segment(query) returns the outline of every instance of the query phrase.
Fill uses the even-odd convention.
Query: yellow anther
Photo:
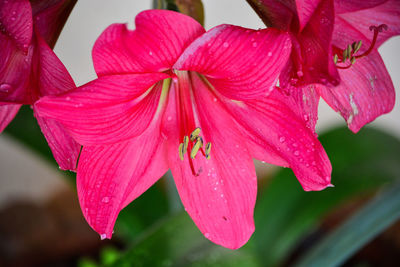
[[[183,151],[185,152],[187,150],[188,146],[189,140],[188,136],[184,136],[183,141]]]
[[[179,146],[179,156],[182,161],[184,160],[184,150],[183,147],[184,149],[184,145],[182,142]]]
[[[353,55],[350,60],[351,64],[354,64],[356,60],[356,59]]]
[[[197,137],[196,141],[191,151],[190,156],[193,160],[197,154],[199,150],[203,145],[203,141],[201,137]]]
[[[198,136],[199,136],[201,130],[199,127],[197,128],[191,133],[190,138],[190,139],[192,142],[195,141]]]
[[[338,60],[338,56],[339,55],[335,54],[333,59],[335,64],[337,64]]]
[[[210,159],[211,144],[209,141],[206,145],[205,149],[205,153],[206,159]]]
[[[349,44],[343,52],[343,59],[342,61],[344,62],[351,57],[352,48],[351,44],[350,46]]]

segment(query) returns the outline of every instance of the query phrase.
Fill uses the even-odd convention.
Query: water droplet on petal
[[[268,57],[271,57],[272,56],[272,52],[268,52]]]
[[[229,47],[229,43],[228,42],[224,42],[223,45],[225,47]]]
[[[105,238],[107,237],[105,233],[100,235],[101,240],[107,239]]]
[[[204,233],[204,236],[207,238],[211,237],[210,236],[210,234],[208,233]]]
[[[257,45],[257,42],[253,42],[252,46],[255,47],[257,47],[258,43]]]
[[[297,149],[294,153],[295,156],[299,156],[300,154],[300,153]]]
[[[284,138],[283,136],[279,138],[279,140],[282,144],[285,140],[285,136]]]
[[[0,92],[5,92],[5,93],[9,92],[12,88],[12,87],[11,85],[6,83],[2,83],[0,86]]]
[[[103,203],[109,203],[110,199],[109,197],[103,197],[102,200]]]

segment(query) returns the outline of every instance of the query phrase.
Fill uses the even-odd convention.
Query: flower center
[[[364,52],[360,54],[357,54],[362,46],[362,41],[354,42],[350,44],[344,49],[339,49],[339,55],[335,54],[333,59],[335,64],[338,69],[347,69],[351,67],[355,63],[357,59],[365,57],[371,53],[376,44],[377,38],[379,33],[388,28],[386,24],[382,24],[378,26],[370,26],[370,30],[374,32],[374,35],[370,47]]]
[[[209,142],[204,146],[204,141],[200,134],[202,130],[198,126],[199,124],[196,111],[196,107],[193,94],[193,90],[192,75],[197,75],[196,73],[185,71],[179,71],[175,70],[174,72],[177,78],[172,80],[176,87],[177,107],[177,111],[179,126],[180,124],[179,135],[180,140],[184,140],[180,143],[178,152],[181,160],[184,162],[185,154],[189,155],[188,159],[190,167],[194,176],[198,176],[201,172],[201,168],[196,171],[194,163],[196,156],[199,152],[207,159],[210,159],[211,143]]]

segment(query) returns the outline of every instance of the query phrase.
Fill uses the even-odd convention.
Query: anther
[[[193,160],[194,159],[200,149],[203,145],[203,141],[201,137],[197,137],[195,144],[194,144],[190,154],[190,156]]]
[[[184,136],[183,141],[183,151],[186,151],[188,147],[189,141],[189,140],[188,136]]]
[[[335,64],[337,64],[338,60],[338,56],[336,53],[334,56],[334,60],[333,58]]]
[[[179,146],[179,156],[182,161],[184,160],[184,145],[182,142]]]
[[[207,160],[210,159],[211,144],[209,141],[206,145],[205,150],[205,155]]]
[[[190,139],[192,142],[196,140],[200,133],[201,129],[199,127],[195,129],[190,135]]]

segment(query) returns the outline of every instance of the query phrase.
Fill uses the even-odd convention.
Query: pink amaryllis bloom
[[[35,104],[38,114],[62,122],[83,147],[78,164],[77,177],[78,194],[83,213],[91,227],[104,238],[111,238],[115,222],[119,212],[158,180],[167,170],[171,169],[179,194],[186,210],[206,238],[218,244],[234,249],[243,245],[249,238],[254,230],[253,216],[257,187],[253,158],[284,166],[291,167],[305,190],[320,190],[330,185],[331,165],[323,148],[313,133],[285,102],[285,98],[274,87],[280,72],[290,55],[291,47],[288,35],[274,29],[257,31],[230,25],[220,25],[205,33],[201,25],[191,18],[175,12],[162,10],[148,10],[136,16],[136,29],[132,32],[123,24],[115,24],[106,29],[98,39],[93,50],[94,65],[99,78],[64,95],[44,97]]]
[[[371,0],[367,1],[351,0],[303,0],[289,1],[267,0],[248,0],[263,19],[267,25],[287,31],[291,34],[293,45],[293,50],[290,61],[280,77],[280,84],[291,96],[306,120],[314,128],[317,117],[318,102],[320,96],[336,111],[342,115],[353,132],[357,132],[363,125],[372,121],[379,116],[392,110],[395,102],[395,92],[391,79],[377,50],[381,44],[389,38],[400,33],[400,0]]]
[[[59,94],[75,87],[75,84],[64,66],[51,49],[54,45],[69,14],[77,0],[49,0],[35,1],[21,0],[0,0],[0,7],[0,125],[0,133],[14,117],[22,104],[32,105],[36,100],[45,95]],[[67,133],[61,124],[51,119],[36,116],[39,125],[51,149],[56,160],[62,169],[75,170],[80,147]]]

